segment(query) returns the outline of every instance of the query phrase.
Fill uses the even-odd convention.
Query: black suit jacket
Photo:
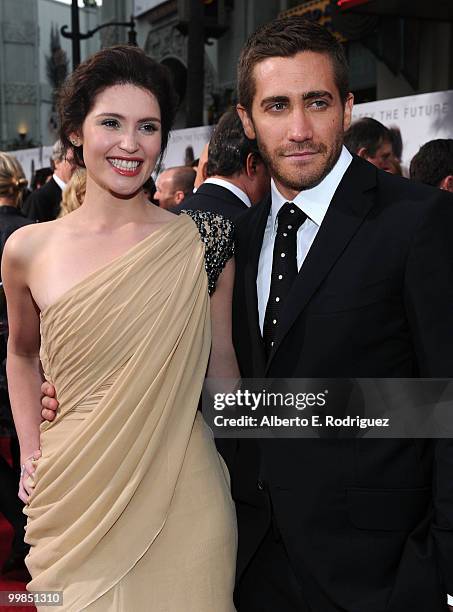
[[[185,199],[178,210],[198,210],[218,213],[234,222],[236,219],[248,209],[247,205],[239,198],[229,190],[222,186],[210,183],[203,183],[194,194]]]
[[[256,280],[260,251],[271,198],[244,214],[237,225],[236,272],[233,307],[233,337],[243,377],[327,377],[453,377],[453,198],[447,194],[380,171],[360,158],[354,158],[337,190],[286,303],[280,333],[270,357],[266,362],[258,321]],[[237,505],[239,529],[238,580],[252,558],[274,515],[293,567],[312,610],[319,612],[438,612],[446,610],[446,592],[453,593],[453,442],[446,440],[319,439],[241,440],[230,463],[233,495]]]
[[[23,204],[22,209],[23,213],[29,218],[35,221],[44,222],[54,220],[59,215],[62,194],[62,190],[52,177],[45,185],[30,194]]]

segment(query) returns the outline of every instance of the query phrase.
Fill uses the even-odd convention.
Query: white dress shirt
[[[218,178],[210,177],[205,180],[203,184],[209,184],[209,183],[221,186],[227,189],[239,198],[247,207],[251,208],[251,202],[247,194],[242,190],[238,187],[232,183],[226,180]]]
[[[65,189],[67,183],[66,183],[59,177],[54,173],[52,176],[53,180],[55,181],[62,191]]]
[[[300,192],[291,202],[298,206],[308,217],[297,232],[297,268],[300,269],[314,240],[336,190],[352,160],[352,156],[344,146],[335,165],[326,177],[317,186]],[[271,184],[271,207],[266,226],[259,261],[257,279],[257,292],[260,329],[262,333],[267,302],[269,297],[273,257],[273,251],[277,228],[277,216],[280,209],[287,200],[278,190],[272,179]]]

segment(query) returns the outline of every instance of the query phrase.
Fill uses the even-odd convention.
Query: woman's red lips
[[[142,158],[126,157],[112,157],[107,159],[108,160],[114,171],[124,176],[135,176],[140,173],[140,168],[143,162]]]

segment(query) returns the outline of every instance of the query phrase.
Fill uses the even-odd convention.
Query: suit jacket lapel
[[[302,311],[307,305],[311,297],[323,281],[362,223],[374,203],[372,195],[365,193],[376,185],[376,169],[370,164],[354,158],[338,187],[319,230],[287,298],[277,339],[268,361],[267,368],[281,343]]]
[[[253,212],[255,213],[251,223],[252,226],[249,239],[249,249],[244,272],[247,318],[250,328],[250,333],[252,338],[253,368],[256,376],[263,376],[266,364],[264,345],[259,325],[259,315],[258,310],[257,287],[256,283],[259,261],[264,234],[271,204],[271,198],[269,194],[256,208]]]

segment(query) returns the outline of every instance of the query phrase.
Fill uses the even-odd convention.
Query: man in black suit
[[[242,52],[238,70],[238,108],[247,137],[255,139],[272,178],[271,195],[243,215],[237,224],[236,277],[233,303],[233,335],[242,375],[247,378],[408,378],[453,376],[453,209],[451,195],[387,174],[343,148],[343,132],[350,124],[353,96],[349,93],[347,67],[342,47],[326,29],[295,16],[266,24],[250,37]],[[450,440],[370,439],[319,439],[237,439],[235,455],[229,464],[239,523],[239,542],[236,601],[239,612],[447,612],[447,593],[453,593],[453,444]]]
[[[258,203],[269,189],[269,175],[256,146],[256,141],[246,138],[240,119],[235,110],[231,110],[222,115],[210,140],[206,170],[207,178],[198,188],[195,194],[185,199],[179,210],[201,210],[219,213],[233,221],[252,205]]]
[[[30,194],[24,202],[22,207],[22,211],[30,220],[41,222],[50,221],[56,219],[60,211],[62,192],[74,172],[75,166],[70,156],[72,153],[65,153],[62,146],[61,142],[57,141],[53,146],[52,155],[52,161],[55,169],[52,177],[41,187]]]

